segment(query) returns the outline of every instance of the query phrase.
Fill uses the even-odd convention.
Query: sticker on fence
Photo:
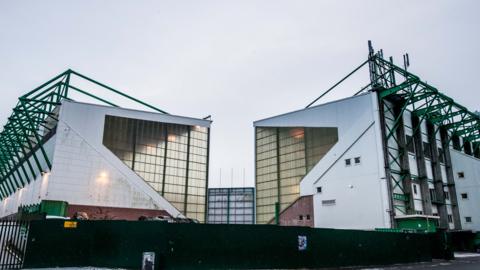
[[[155,254],[154,252],[143,252],[142,261],[142,270],[154,270]]]
[[[64,224],[64,228],[77,228],[77,222],[75,221],[65,221]]]
[[[298,249],[299,251],[303,251],[307,249],[307,236],[305,236],[299,235],[298,238]]]

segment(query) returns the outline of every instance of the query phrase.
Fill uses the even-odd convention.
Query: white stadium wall
[[[452,163],[452,167],[454,174],[455,184],[458,201],[461,222],[462,224],[462,229],[467,230],[472,230],[480,233],[480,160],[471,156],[456,150],[450,149]],[[467,198],[462,198],[462,194],[467,194]],[[466,221],[469,216],[471,221]]]
[[[375,92],[361,95],[328,103],[255,122],[255,126],[266,127],[338,127],[338,141],[330,150],[311,170],[300,182],[300,196],[314,195],[314,227],[363,229],[390,228],[389,207],[389,199],[384,175],[383,154],[378,117],[377,98]],[[351,159],[351,166],[345,166],[345,159]],[[360,163],[356,165],[354,159],[360,157]],[[317,192],[317,187],[321,187],[321,192]]]
[[[38,203],[42,200],[66,201],[70,204],[80,205],[143,209],[164,210],[174,217],[183,217],[179,210],[166,200],[146,182],[103,145],[103,136],[105,116],[108,115],[168,123],[172,123],[196,126],[209,127],[211,121],[183,117],[96,105],[67,101],[63,101],[59,115],[59,120],[55,136],[50,139],[45,146],[52,163],[52,171],[43,174],[29,184],[12,195],[0,205],[0,216],[6,216],[17,212],[18,206]],[[42,164],[47,168],[46,164]]]

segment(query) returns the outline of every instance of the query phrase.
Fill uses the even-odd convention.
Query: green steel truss
[[[63,100],[72,100],[72,95],[88,97],[102,104],[119,107],[114,103],[80,87],[72,81],[86,82],[103,91],[134,102],[146,108],[160,113],[167,114],[166,112],[88,77],[69,69],[24,95],[20,97],[16,106],[0,134],[0,196],[2,200],[32,181],[40,174],[45,173],[51,170],[52,164],[44,144],[55,134],[59,108]]]

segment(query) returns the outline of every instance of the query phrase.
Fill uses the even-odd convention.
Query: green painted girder
[[[461,136],[466,134],[474,132],[479,130],[479,127],[477,126],[468,126],[470,127],[466,127],[463,129],[458,130],[453,134]]]
[[[417,78],[413,78],[410,80],[408,80],[400,84],[399,85],[389,89],[386,89],[380,92],[380,96],[381,98],[385,98],[393,94],[395,94],[398,92],[419,82],[419,79]]]
[[[451,102],[443,102],[445,103],[441,103],[434,105],[428,106],[425,108],[413,111],[414,114],[418,116],[419,116],[436,111],[437,111],[450,105],[451,105]]]
[[[430,122],[434,124],[441,123],[456,116],[460,115],[464,113],[464,111],[456,111],[454,112],[450,112],[446,114],[436,117],[430,119]]]
[[[479,140],[480,138],[480,134],[475,134],[471,135],[463,138],[466,140],[471,142],[475,142]]]
[[[453,122],[448,124],[446,124],[443,126],[447,129],[454,130],[452,129],[456,130],[460,127],[464,126],[466,124],[473,123],[477,121],[479,121],[478,120],[465,114],[466,115],[463,115],[460,121]]]

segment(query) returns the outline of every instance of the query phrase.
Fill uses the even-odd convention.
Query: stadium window
[[[458,178],[464,178],[465,176],[464,177],[464,172],[458,172]]]
[[[299,219],[300,221],[303,220],[303,215],[299,215]]]
[[[415,151],[415,148],[414,143],[412,137],[413,136],[407,135],[406,136],[406,147],[409,153],[413,153],[414,155]]]
[[[321,187],[317,187],[317,193],[322,193],[322,187],[320,186]]]
[[[345,159],[345,166],[350,166],[351,164],[351,159]]]
[[[445,162],[445,158],[444,153],[442,148],[438,148],[438,159],[440,163],[444,163]]]
[[[461,193],[461,198],[464,199],[468,199],[468,194],[466,193]]]
[[[447,218],[449,223],[453,223],[453,219],[452,215],[447,215]]]
[[[413,184],[413,188],[414,194],[417,194],[417,185]]]
[[[452,136],[452,140],[453,148],[456,150],[461,151],[460,140],[459,136],[455,135]]]
[[[446,200],[449,200],[450,199],[449,194],[449,192],[448,191],[444,191],[444,196]]]
[[[309,220],[310,220],[310,215],[306,215],[306,219]]]
[[[354,159],[355,165],[359,165],[361,162],[361,158],[359,157],[355,157]]]
[[[465,154],[470,155],[472,155],[472,150],[470,142],[466,141],[465,141],[463,146]]]
[[[465,217],[465,222],[470,223],[472,222],[472,217]]]
[[[430,143],[424,142],[423,143],[424,157],[430,159],[431,159],[431,152]]]

